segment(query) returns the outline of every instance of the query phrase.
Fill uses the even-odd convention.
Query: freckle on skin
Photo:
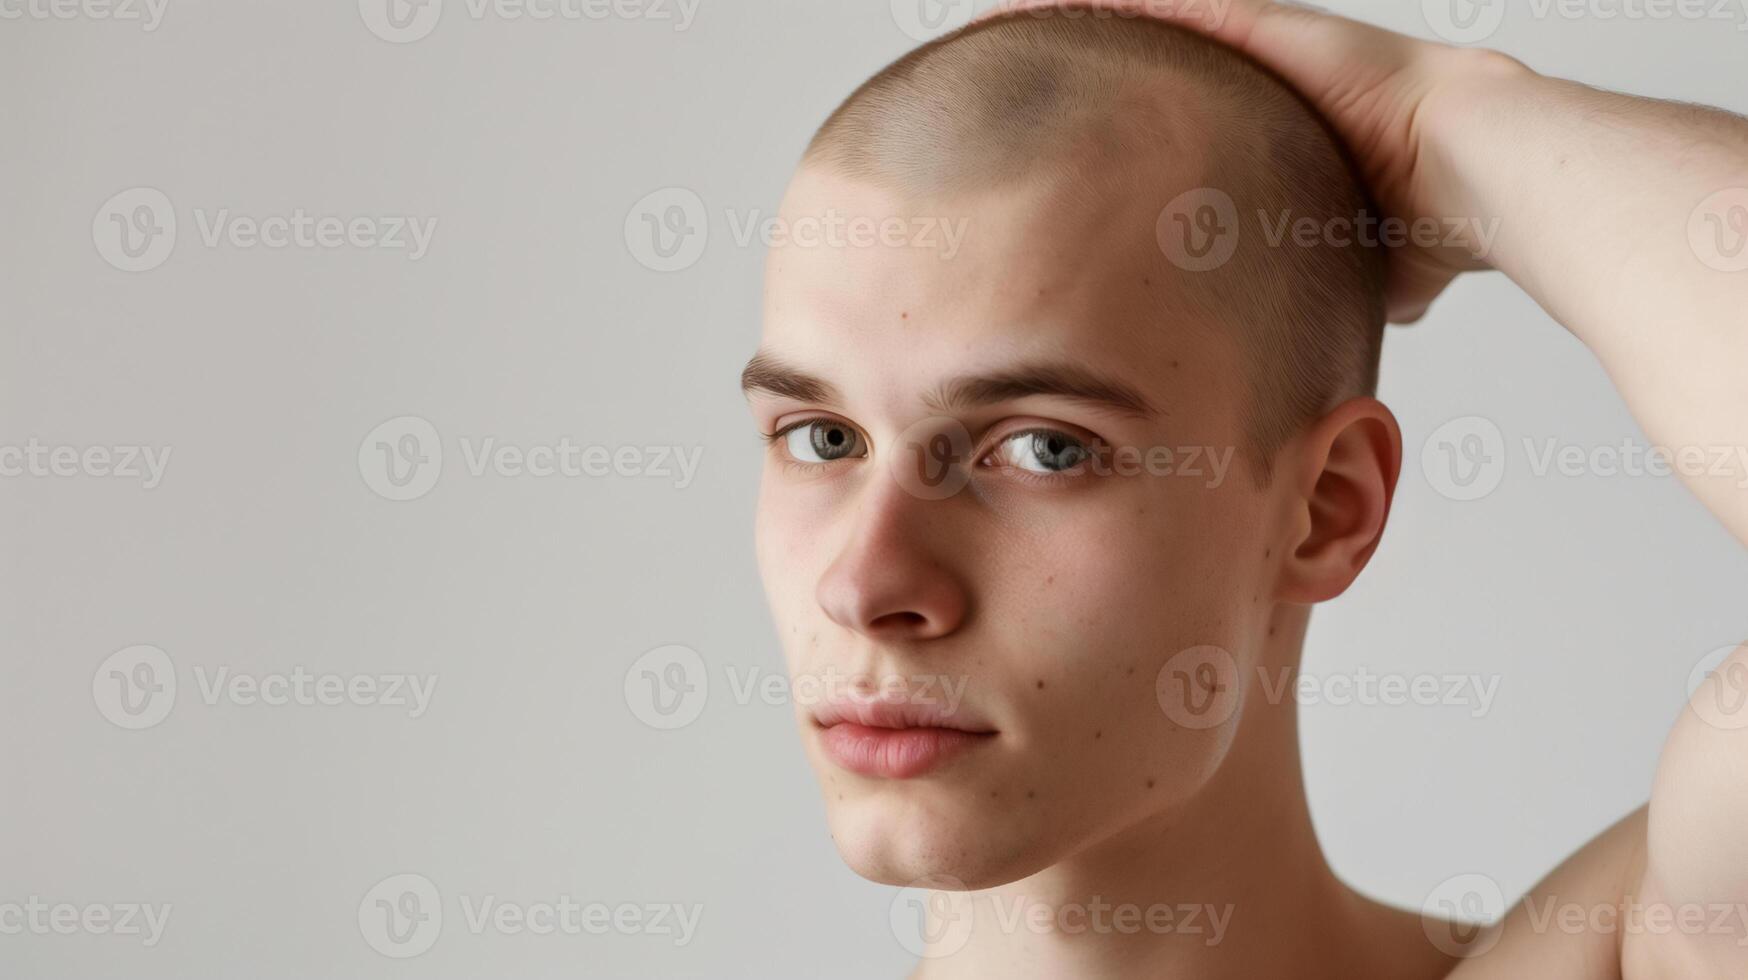
[[[1094,735],[1095,740],[1102,739],[1102,730],[1098,731],[1095,731],[1095,737]]]
[[[1133,675],[1135,671],[1135,667],[1132,665],[1127,668],[1126,675]]]
[[[1042,690],[1045,686],[1045,682],[1040,678],[1036,683],[1037,689]]]
[[[1027,798],[1030,799],[1035,798],[1035,791],[1028,790],[1027,794]]]
[[[901,312],[901,319],[908,320],[909,315],[907,311],[905,312]]]
[[[1171,368],[1175,369],[1179,368],[1180,364],[1179,360],[1173,359],[1171,362]]]
[[[1156,782],[1152,779],[1148,779],[1146,783],[1147,788],[1150,789],[1154,788]]]

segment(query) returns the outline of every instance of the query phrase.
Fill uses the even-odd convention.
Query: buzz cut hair
[[[1352,160],[1321,117],[1281,80],[1241,53],[1191,31],[1149,18],[1048,7],[985,19],[910,51],[859,86],[823,123],[806,150],[801,164],[906,194],[935,197],[1035,180],[1084,184],[1088,193],[1110,192],[1154,177],[1151,187],[1219,193],[1230,198],[1241,225],[1233,256],[1215,268],[1184,273],[1195,282],[1193,303],[1235,334],[1246,362],[1250,392],[1241,419],[1260,481],[1267,482],[1278,447],[1347,398],[1375,394],[1385,319],[1386,256],[1381,245],[1362,236],[1310,244],[1267,234],[1242,219],[1251,214],[1280,228],[1345,221],[1353,228],[1376,210]],[[1166,202],[1136,195],[1157,211]]]

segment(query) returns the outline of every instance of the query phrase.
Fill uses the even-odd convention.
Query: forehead
[[[1228,334],[1214,324],[1209,305],[1192,274],[1170,264],[1155,236],[1161,208],[1178,190],[1091,193],[1081,181],[1019,185],[940,196],[909,195],[805,167],[786,195],[767,265],[763,348],[852,390],[880,386],[890,394],[926,387],[942,376],[1024,360],[1066,358],[1150,391],[1167,380],[1179,389],[1173,403],[1186,396],[1183,367],[1199,367],[1191,384],[1203,398],[1228,393],[1235,362]]]

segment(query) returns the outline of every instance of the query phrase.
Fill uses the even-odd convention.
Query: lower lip
[[[879,728],[850,723],[841,723],[822,730],[821,738],[826,753],[841,767],[865,776],[902,779],[919,776],[937,767],[956,755],[986,742],[994,737],[994,733],[977,733],[945,728]]]

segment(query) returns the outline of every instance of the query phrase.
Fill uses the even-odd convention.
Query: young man
[[[940,890],[919,977],[1737,977],[1748,973],[1748,932],[1712,913],[1748,900],[1748,716],[1722,714],[1719,686],[1748,664],[1742,649],[1703,686],[1669,738],[1649,802],[1562,864],[1494,930],[1380,905],[1350,890],[1328,869],[1311,826],[1300,774],[1294,702],[1257,681],[1296,668],[1312,605],[1342,594],[1369,560],[1385,523],[1402,455],[1398,426],[1372,394],[1383,322],[1415,320],[1458,273],[1502,269],[1598,354],[1655,442],[1669,446],[1748,446],[1748,252],[1732,251],[1728,233],[1748,233],[1748,123],[1720,112],[1622,97],[1539,76],[1502,55],[1423,43],[1315,12],[1241,0],[1216,24],[1200,20],[1208,6],[1140,3],[1004,11],[903,58],[854,93],[818,133],[781,207],[790,227],[861,221],[880,233],[829,248],[798,234],[770,254],[763,344],[742,379],[769,450],[756,526],[759,565],[796,687],[804,744],[821,780],[834,839],[848,864],[871,880]],[[1748,543],[1741,469],[1686,478],[1728,528]],[[1471,237],[1418,236],[1385,252],[1360,231],[1380,211],[1402,228],[1499,226],[1489,251]],[[1264,233],[1257,212],[1315,219],[1316,241]],[[1588,913],[1576,929],[1535,917],[1547,900]],[[1193,931],[1156,915],[1161,907],[1211,910]]]

